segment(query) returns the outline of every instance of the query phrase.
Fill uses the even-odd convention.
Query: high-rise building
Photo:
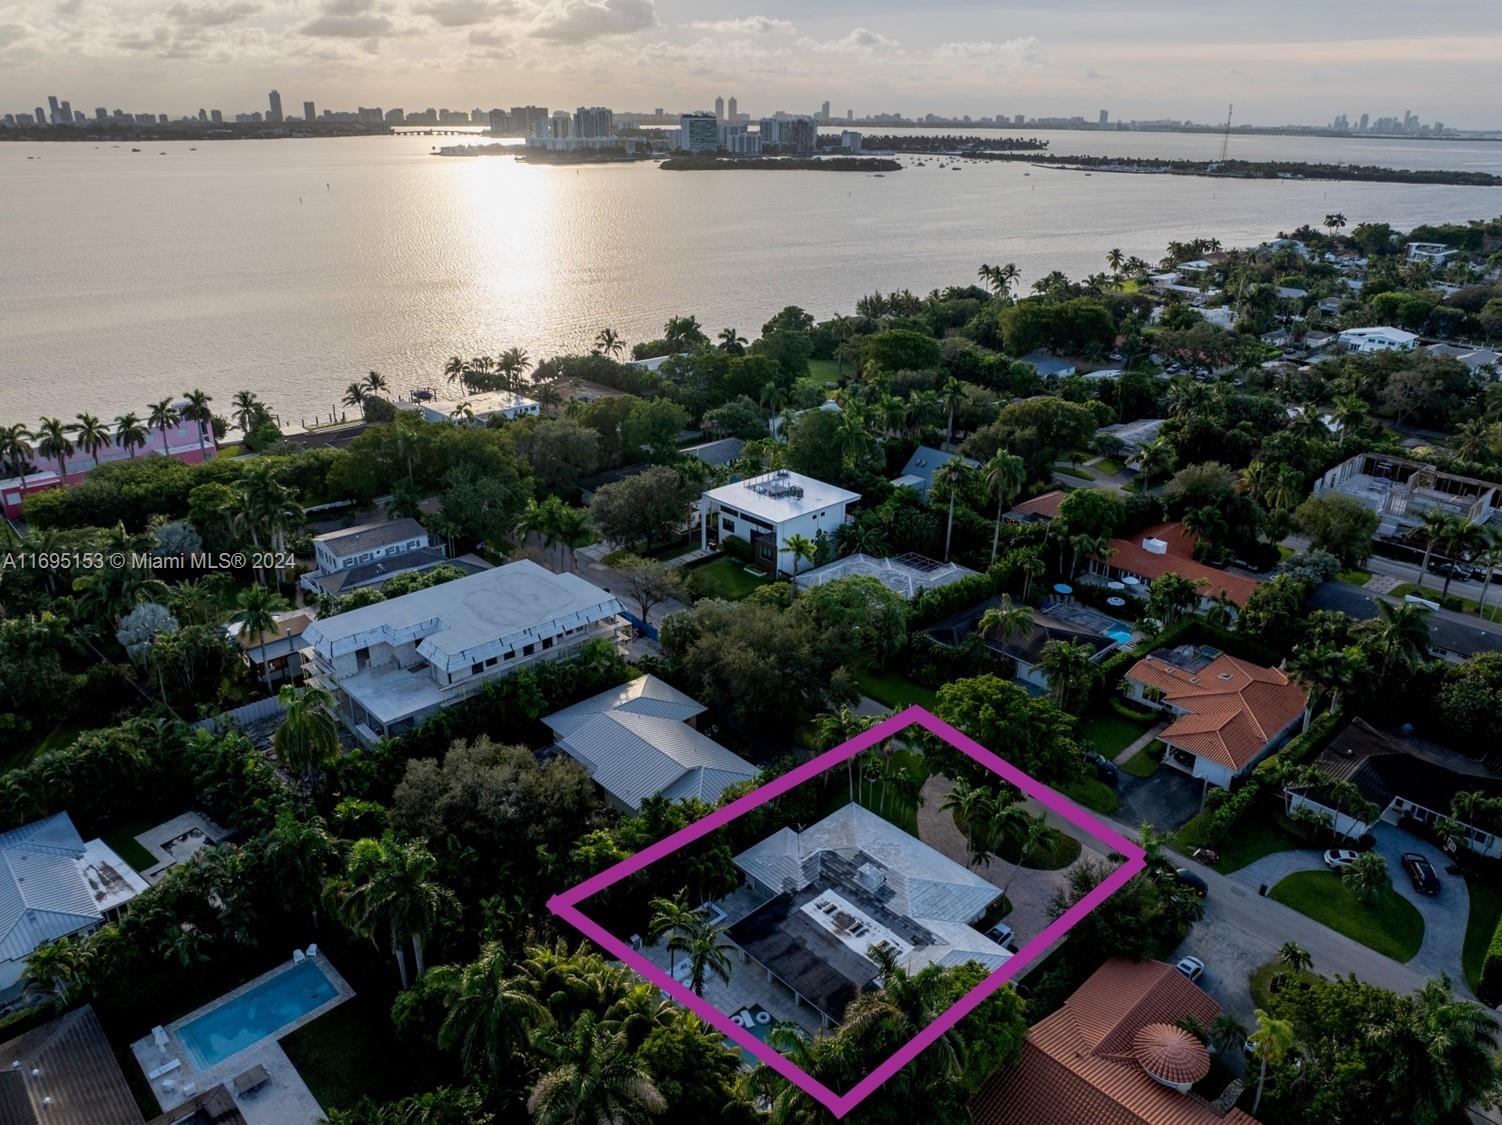
[[[510,127],[513,132],[519,132],[525,135],[532,135],[534,125],[539,121],[546,121],[548,117],[548,111],[546,107],[528,105],[512,107],[510,111]]]
[[[679,115],[679,149],[689,152],[713,152],[718,150],[720,143],[719,123],[713,114],[706,112],[697,112]]]
[[[284,119],[281,97],[278,91],[274,89],[269,92],[268,98],[269,102],[269,111],[265,119],[271,123],[281,123]]]
[[[48,110],[46,118],[47,122],[54,125],[59,124],[60,109],[58,97],[48,95]]]
[[[736,96],[731,96],[728,101],[727,114],[728,121],[735,122],[739,120],[738,103]]]
[[[714,103],[714,115],[717,121],[721,121],[725,120],[725,99],[721,96],[716,96]]]
[[[1098,121],[1099,126],[1103,127],[1107,125],[1109,120],[1109,115],[1106,109],[1099,110]]]
[[[41,125],[47,123],[48,119],[44,110],[41,106],[34,107],[34,120],[37,125]]]
[[[100,106],[95,108],[95,121],[99,123],[103,123],[107,121],[108,115],[107,107]]]
[[[390,124],[402,124],[405,118],[404,111],[400,106],[386,111],[385,116],[385,121]]]
[[[69,101],[64,100],[60,102],[59,113],[59,123],[67,125],[74,123],[74,113]]]
[[[812,155],[817,149],[817,123],[812,116],[783,116],[762,119],[760,123],[760,134],[763,151],[773,147],[781,152],[796,155]]]
[[[488,120],[489,130],[492,134],[499,135],[507,132],[508,116],[504,110],[498,108],[494,108],[489,111]]]
[[[315,101],[308,100],[303,103],[303,114],[305,122],[313,122],[316,117],[316,112]]]
[[[210,110],[210,121],[214,124],[223,124],[223,115],[221,110],[217,109]]]
[[[553,112],[550,119],[550,136],[555,139],[568,139],[572,134],[573,117],[566,111],[560,110]]]
[[[831,114],[831,103],[827,100],[821,103],[820,121],[829,121]]]
[[[846,118],[847,122],[853,122],[853,109],[847,108],[846,114]]]
[[[615,135],[613,113],[608,107],[599,106],[589,107],[579,106],[573,116],[573,136],[583,138],[609,138]]]
[[[1013,122],[1015,126],[1021,126],[1025,124],[1025,114],[1015,114]]]
[[[1370,118],[1368,113],[1362,113],[1359,120],[1359,128],[1363,133],[1369,129]]]

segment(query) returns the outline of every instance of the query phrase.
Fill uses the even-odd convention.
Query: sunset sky
[[[1048,5],[952,1],[938,3],[630,0],[0,0],[0,112],[30,109],[54,93],[91,113],[95,105],[178,115],[205,106],[234,112],[265,108],[265,91],[277,87],[290,114],[310,97],[322,107],[485,108],[531,102],[557,107],[602,103],[619,110],[708,108],[716,94],[737,95],[743,112],[811,111],[827,98],[836,113],[1072,114],[1218,121],[1234,101],[1237,121],[1325,123],[1336,114],[1400,115],[1406,110],[1464,128],[1502,126],[1502,15],[1495,0],[1416,5],[1409,0],[1261,0],[1159,0],[1130,6],[1105,0],[1068,0]]]

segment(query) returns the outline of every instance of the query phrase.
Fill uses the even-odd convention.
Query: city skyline
[[[829,4],[812,13],[780,0],[754,4],[671,0],[356,0],[180,0],[167,6],[135,2],[0,0],[0,105],[29,109],[43,90],[73,87],[75,105],[120,104],[186,114],[199,104],[266,111],[266,90],[284,90],[290,117],[299,103],[482,106],[514,103],[705,109],[735,88],[741,113],[814,112],[828,99],[835,117],[884,114],[1087,116],[1109,106],[1113,120],[1170,118],[1212,123],[1235,101],[1239,121],[1320,126],[1338,117],[1418,115],[1463,129],[1496,128],[1495,111],[1473,95],[1493,82],[1502,40],[1485,0],[1467,0],[1427,14],[1422,32],[1411,27],[1411,8],[1397,0],[1307,6],[1276,0],[1254,12],[1173,0],[1129,16],[1094,0],[1034,11],[955,0],[917,13],[888,3]]]

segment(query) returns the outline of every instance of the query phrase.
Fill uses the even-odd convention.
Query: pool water
[[[756,1038],[765,1043],[773,1023],[769,1013],[757,1003],[748,1008],[744,1008],[731,1016],[731,1020],[750,1031]],[[755,1066],[759,1060],[736,1041],[727,1037],[726,1044],[740,1053],[744,1066]]]
[[[1122,627],[1113,627],[1105,630],[1105,634],[1121,644],[1125,644],[1131,640],[1133,636],[1132,630]]]
[[[314,960],[304,960],[185,1024],[176,1032],[189,1059],[197,1069],[203,1070],[279,1031],[308,1013],[338,996],[338,990]]]

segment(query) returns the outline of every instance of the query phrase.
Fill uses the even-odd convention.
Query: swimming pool
[[[338,990],[315,961],[310,959],[299,962],[178,1028],[177,1035],[188,1058],[198,1070],[203,1070],[279,1031],[303,1016],[338,996]]]
[[[1133,630],[1120,626],[1105,629],[1105,634],[1114,640],[1123,645],[1131,641],[1133,636]]]
[[[754,1004],[747,1008],[743,1008],[730,1017],[733,1022],[750,1031],[756,1038],[765,1043],[773,1023],[771,1015],[760,1004]],[[726,1044],[740,1053],[742,1057],[742,1065],[753,1068],[759,1060],[741,1045],[727,1037]]]

